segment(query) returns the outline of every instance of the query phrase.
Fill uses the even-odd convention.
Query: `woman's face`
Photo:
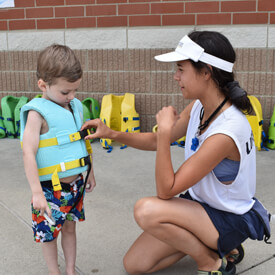
[[[203,87],[204,82],[205,84],[204,78],[204,74],[199,72],[194,68],[189,60],[183,60],[185,61],[180,61],[176,63],[177,67],[177,69],[174,75],[174,79],[179,82],[178,83],[181,89],[182,95],[183,93],[184,98],[189,99],[196,99],[200,97],[200,93],[204,90]]]

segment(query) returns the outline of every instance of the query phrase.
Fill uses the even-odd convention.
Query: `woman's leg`
[[[76,222],[72,221],[66,220],[61,230],[62,236],[61,243],[63,250],[64,255],[66,264],[66,274],[69,275],[75,275],[76,252]]]
[[[211,249],[217,249],[217,243],[219,235],[217,231],[205,210],[199,203],[179,198],[174,198],[170,200],[162,200],[155,197],[150,198],[145,198],[140,200],[136,203],[134,212],[136,220],[139,225],[146,233],[146,235],[151,235],[151,244],[143,235],[136,241],[125,256],[126,268],[130,274],[142,274],[148,272],[155,271],[156,263],[163,262],[169,263],[165,267],[170,265],[168,259],[172,257],[177,257],[181,258],[186,254],[191,256],[197,262],[198,269],[207,271],[218,270],[221,265],[221,260],[218,255]],[[145,251],[144,247],[148,248],[150,246],[156,246],[156,251],[161,250],[155,255],[145,255],[150,258],[143,257]],[[150,267],[142,264],[149,262],[153,265]],[[134,258],[138,256],[141,260],[137,263]],[[153,236],[156,240],[154,243],[152,240]],[[154,257],[160,257],[157,259]]]
[[[151,235],[146,232],[143,232],[134,243],[131,247],[126,254],[124,258],[124,265],[125,269],[129,274],[136,275],[140,275],[146,273],[151,273],[165,268],[175,263],[186,255],[163,242],[157,239]]]
[[[42,243],[42,249],[45,260],[48,268],[49,274],[50,275],[60,275],[60,271],[58,265],[57,243],[57,240],[56,237],[53,241]]]

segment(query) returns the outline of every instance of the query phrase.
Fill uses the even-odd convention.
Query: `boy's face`
[[[43,93],[43,98],[50,100],[63,107],[67,109],[69,106],[70,101],[74,99],[76,91],[77,91],[81,82],[81,79],[78,80],[74,82],[69,82],[63,78],[57,78],[55,84],[54,84],[50,86],[45,82],[41,79],[38,80],[38,85],[41,90]]]

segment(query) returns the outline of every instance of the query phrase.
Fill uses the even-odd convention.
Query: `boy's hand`
[[[32,200],[33,206],[34,209],[40,211],[40,212],[43,217],[45,210],[50,218],[52,214],[45,197],[43,193],[35,193],[37,194],[33,194]]]
[[[92,192],[95,186],[96,186],[96,182],[94,176],[92,175],[93,176],[89,176],[89,178],[88,178],[86,187],[85,191],[88,192]]]

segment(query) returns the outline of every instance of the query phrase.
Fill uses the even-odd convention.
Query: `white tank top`
[[[252,131],[248,121],[243,113],[234,106],[229,107],[216,118],[202,135],[198,136],[199,144],[196,151],[191,150],[192,139],[195,137],[200,121],[199,116],[202,105],[198,99],[192,108],[186,136],[185,153],[185,158],[186,160],[196,152],[207,138],[217,133],[224,134],[231,137],[235,143],[240,153],[240,165],[238,174],[232,184],[226,185],[220,182],[212,171],[196,184],[189,189],[189,193],[193,199],[206,203],[212,207],[224,211],[231,212],[237,214],[243,214],[250,210],[255,201],[253,199],[256,189],[256,155],[254,141]]]

